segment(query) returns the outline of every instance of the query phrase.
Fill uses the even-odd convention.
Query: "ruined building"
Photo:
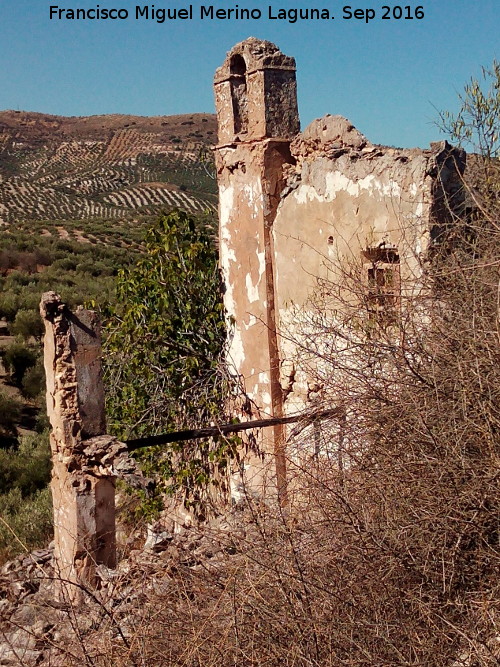
[[[300,134],[294,61],[269,42],[250,38],[234,46],[215,75],[214,83],[219,130],[216,157],[220,203],[220,255],[225,284],[225,306],[234,325],[228,359],[242,382],[254,415],[279,417],[307,410],[313,393],[319,389],[300,365],[301,329],[322,278],[341,285],[344,273],[356,267],[371,299],[373,315],[383,317],[400,307],[400,291],[417,289],[430,244],[461,204],[461,178],[465,165],[465,154],[443,142],[432,144],[429,150],[388,148],[372,144],[343,117],[329,115],[313,122]],[[261,445],[275,467],[279,487],[286,485],[287,437],[284,425],[263,432]]]
[[[334,115],[315,121],[300,135],[296,94],[295,63],[272,44],[251,38],[233,47],[214,79],[220,139],[216,151],[220,199],[220,255],[225,284],[225,305],[233,328],[227,360],[244,388],[240,410],[245,417],[274,417],[273,427],[256,434],[261,456],[246,453],[243,479],[254,491],[277,491],[283,503],[287,498],[289,467],[308,455],[312,441],[314,459],[322,464],[321,438],[317,438],[320,405],[338,425],[337,452],[349,415],[348,395],[344,403],[327,391],[340,359],[349,375],[355,361],[336,342],[344,330],[343,314],[353,302],[358,316],[349,336],[368,337],[388,328],[390,345],[397,345],[398,325],[413,294],[425,293],[423,275],[431,247],[463,207],[462,177],[466,156],[444,142],[432,145],[430,150],[400,150],[373,145],[345,119]],[[96,586],[99,566],[116,566],[115,478],[140,479],[127,445],[106,434],[99,321],[96,313],[81,308],[73,314],[54,292],[43,294],[40,307],[45,326],[44,359],[47,381],[47,413],[52,426],[51,443],[53,462],[52,490],[55,530],[54,567],[60,577],[55,590],[60,600],[73,603],[82,601],[82,586]],[[425,325],[423,314],[413,310],[412,315],[418,326]],[[301,421],[290,427],[290,419],[298,414]],[[353,278],[356,290],[348,289]]]

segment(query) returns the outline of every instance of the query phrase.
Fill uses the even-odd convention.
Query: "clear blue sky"
[[[122,113],[145,115],[213,112],[212,77],[232,45],[251,35],[275,42],[283,52],[296,58],[301,126],[326,113],[345,115],[374,142],[407,147],[427,144],[441,136],[433,125],[438,108],[457,109],[457,93],[471,76],[478,76],[481,67],[500,57],[500,0],[417,0],[411,7],[423,6],[425,18],[421,20],[381,20],[383,1],[359,0],[350,6],[376,9],[378,18],[367,24],[361,20],[342,20],[342,8],[349,3],[330,0],[263,2],[259,0],[213,0],[216,8],[256,8],[262,11],[261,20],[199,20],[200,0],[193,2],[194,20],[159,23],[151,20],[135,20],[135,6],[147,3],[117,0],[0,0],[0,109],[17,109],[67,115]],[[49,20],[49,8],[52,4],[64,8],[128,8],[129,20]],[[289,22],[267,19],[269,5],[276,15],[279,8],[325,8],[335,15],[335,20]],[[190,6],[180,0],[155,0],[155,8],[178,8]]]

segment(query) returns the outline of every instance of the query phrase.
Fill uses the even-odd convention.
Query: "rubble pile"
[[[169,594],[174,580],[205,577],[222,566],[236,551],[234,540],[243,535],[245,530],[240,511],[231,516],[215,519],[201,527],[192,526],[174,534],[167,525],[160,522],[148,526],[146,541],[141,549],[132,549],[115,570],[102,565],[97,566],[98,584],[95,589],[85,589],[81,607],[58,599],[54,594],[54,584],[58,578],[52,559],[53,547],[21,556],[5,564],[0,570],[0,666],[5,667],[22,665],[28,667],[36,666],[64,667],[86,664],[87,657],[93,660],[105,653],[104,645],[115,642],[127,645],[141,621],[141,610],[150,598],[160,599]]]

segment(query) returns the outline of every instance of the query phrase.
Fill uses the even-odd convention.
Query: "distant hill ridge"
[[[0,112],[0,222],[7,223],[30,219],[51,220],[106,218],[122,218],[134,213],[153,214],[159,210],[179,207],[194,213],[216,206],[216,186],[212,174],[212,157],[209,148],[216,138],[216,115],[202,114],[148,117],[116,114],[81,117],[67,117],[13,110]]]

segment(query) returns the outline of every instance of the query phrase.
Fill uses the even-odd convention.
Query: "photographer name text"
[[[363,22],[367,24],[377,19],[384,20],[403,21],[422,20],[425,16],[424,6],[420,5],[383,5],[369,8],[346,5],[334,12],[331,8],[287,8],[269,5],[266,9],[246,7],[241,7],[237,4],[231,7],[223,7],[212,5],[167,7],[157,7],[153,5],[137,5],[134,9],[102,7],[98,5],[89,9],[75,8],[66,8],[53,5],[49,6],[49,19],[60,21],[113,21],[136,20],[151,21],[159,24],[182,20],[224,21],[233,20],[240,21],[279,20],[294,24],[300,21],[337,20],[335,19]]]

